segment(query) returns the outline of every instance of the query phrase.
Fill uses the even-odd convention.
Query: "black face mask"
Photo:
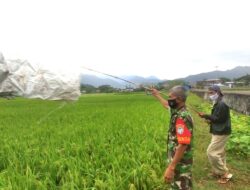
[[[175,109],[176,108],[178,104],[177,105],[176,99],[168,99],[168,103],[169,107]]]

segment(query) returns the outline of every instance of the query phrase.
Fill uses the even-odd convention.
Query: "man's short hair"
[[[170,93],[174,94],[175,96],[180,98],[185,102],[187,98],[187,89],[183,86],[175,86],[170,89]]]

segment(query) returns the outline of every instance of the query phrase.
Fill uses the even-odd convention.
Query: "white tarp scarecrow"
[[[27,61],[17,60],[5,60],[2,54],[0,52],[0,93],[9,93],[9,92],[17,94],[17,95],[29,98],[37,98],[51,100],[77,100],[80,95],[80,79],[78,75],[62,74],[54,73],[48,70],[40,68],[32,64]]]

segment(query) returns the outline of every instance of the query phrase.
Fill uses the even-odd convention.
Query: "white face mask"
[[[217,93],[208,97],[214,102],[218,99],[219,96]]]

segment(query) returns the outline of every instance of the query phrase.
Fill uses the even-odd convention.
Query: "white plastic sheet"
[[[80,79],[79,75],[75,74],[64,73],[56,73],[33,65],[27,61],[17,60],[5,60],[0,52],[0,92],[13,92],[21,96],[29,98],[38,98],[52,100],[77,100],[80,95]]]
[[[0,84],[1,86],[1,82],[7,77],[8,72],[5,64],[4,63],[4,58],[2,54],[0,52]]]

